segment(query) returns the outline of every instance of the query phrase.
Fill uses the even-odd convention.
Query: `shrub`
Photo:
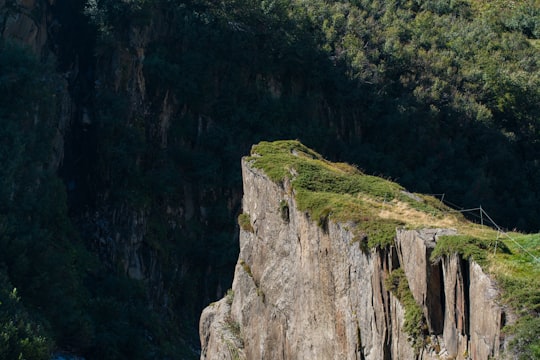
[[[387,290],[391,292],[398,299],[405,309],[405,319],[402,330],[409,336],[409,340],[414,348],[416,353],[419,353],[420,349],[426,344],[426,332],[427,326],[422,309],[417,303],[410,290],[406,276],[402,268],[398,268],[390,273],[385,280],[384,284]]]
[[[252,233],[254,232],[254,228],[252,227],[249,214],[245,213],[243,213],[238,216],[238,223],[241,229]]]

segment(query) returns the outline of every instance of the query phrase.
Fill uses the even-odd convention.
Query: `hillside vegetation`
[[[501,226],[532,232],[540,230],[540,14],[538,0],[492,1],[356,0],[352,1],[256,0],[58,0],[51,5],[50,43],[52,55],[42,60],[8,39],[0,39],[0,161],[0,325],[8,357],[45,358],[55,349],[65,349],[92,359],[196,357],[198,316],[205,303],[220,297],[232,277],[237,249],[237,216],[240,211],[240,157],[261,140],[298,139],[334,160],[354,164],[365,173],[394,179],[413,192],[444,194],[445,199],[464,207],[483,206]],[[120,264],[104,264],[94,246],[96,227],[92,214],[123,214],[131,212],[148,216],[143,248],[156,259],[167,300],[165,309],[148,305],[153,294],[147,283],[127,278]],[[323,200],[338,210],[373,180],[379,195],[364,199],[363,209],[374,208],[380,221],[364,221],[363,230],[373,244],[384,244],[384,234],[410,217],[439,209],[439,201],[411,202],[401,186],[372,177],[344,178],[336,180],[347,202],[322,192],[304,194],[298,202],[323,224],[330,217],[346,216],[346,212],[330,211],[320,204]],[[57,134],[57,122],[67,90],[74,105],[87,108],[92,121],[89,125],[73,119],[69,134]],[[333,179],[332,169],[301,180],[307,188],[328,186],[325,179]],[[187,195],[192,196],[192,213],[169,222],[169,210],[183,205]],[[56,136],[64,136],[66,154],[59,170],[55,169]],[[129,70],[141,64],[140,80],[145,94],[137,94]],[[519,272],[519,262],[512,258],[501,268]],[[396,201],[400,211],[385,212],[385,201]],[[524,236],[519,238],[534,250],[538,238]],[[161,126],[164,109],[170,112],[166,128]],[[358,171],[345,165],[343,173]],[[1,6],[17,9],[12,1]],[[68,77],[79,69],[76,79]]]
[[[127,137],[124,152],[128,159],[144,156],[160,160],[157,167],[139,171],[164,173],[164,188],[175,191],[173,168],[187,169],[192,179],[211,187],[237,184],[238,159],[252,144],[262,140],[297,138],[333,159],[356,164],[370,173],[394,178],[409,188],[425,193],[444,193],[449,200],[464,207],[483,205],[505,226],[530,231],[538,231],[538,209],[540,86],[540,53],[536,45],[539,35],[539,2],[532,0],[514,1],[507,7],[505,1],[326,1],[256,0],[214,1],[138,1],[125,2],[108,1],[88,3],[87,12],[101,31],[101,48],[124,42],[129,27],[156,26],[164,13],[169,14],[164,33],[151,41],[145,57],[144,68],[150,102],[160,112],[164,96],[174,94],[179,108],[184,108],[169,131],[169,152],[162,154],[141,150],[132,141],[150,142],[136,127],[112,133]],[[201,116],[210,121],[203,135],[197,132]],[[121,168],[130,164],[127,159],[116,159]],[[106,94],[97,93],[98,104]],[[108,154],[106,146],[100,153]]]

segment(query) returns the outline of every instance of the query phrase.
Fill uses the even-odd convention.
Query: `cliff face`
[[[214,6],[212,2],[191,3],[138,1],[34,0],[0,0],[0,36],[26,44],[42,60],[57,58],[58,116],[54,117],[51,153],[46,162],[51,173],[61,176],[68,194],[69,218],[86,245],[114,272],[143,282],[151,307],[196,332],[196,319],[202,305],[221,295],[229,283],[237,244],[232,216],[240,206],[240,185],[237,159],[251,143],[263,138],[301,138],[339,158],[355,146],[353,161],[379,159],[360,145],[365,139],[381,137],[369,131],[384,118],[377,110],[372,116],[356,104],[379,104],[373,108],[384,108],[386,103],[367,95],[380,93],[370,86],[329,81],[339,67],[313,42],[313,31],[303,32],[295,24],[279,32],[281,15],[259,17],[260,11]],[[385,272],[373,270],[359,291],[352,280],[340,280],[338,269],[349,271],[341,262],[345,253],[356,273],[380,268],[390,271],[406,261],[408,245],[399,251],[399,236],[393,250],[363,254],[356,246],[336,245],[337,233],[354,238],[345,226],[331,225],[323,231],[298,211],[280,224],[292,234],[307,232],[300,250],[288,244],[293,255],[307,263],[290,265],[290,273],[311,273],[324,264],[323,282],[303,274],[302,281],[315,283],[309,293],[293,293],[308,298],[330,289],[339,293],[327,300],[331,304],[345,297],[343,291],[364,293],[371,282],[380,296],[359,300],[378,308],[399,313],[399,304],[382,286]],[[443,334],[446,348],[464,352],[462,344],[475,336],[465,320],[471,269],[459,260],[444,259],[438,266],[428,265],[429,246],[415,239],[424,254],[425,281],[409,284],[417,300],[424,305],[430,332]],[[331,336],[345,336],[359,354],[373,342],[362,318],[339,309],[343,324],[358,322],[358,330],[342,326]],[[385,328],[376,341],[391,344],[383,353],[405,349],[397,345],[404,337]],[[247,269],[254,268],[252,278],[260,282],[267,266],[253,264],[259,255],[242,255]],[[400,328],[397,321],[373,316],[373,325]],[[454,315],[438,308],[443,298],[446,305],[454,302],[462,309]],[[296,324],[295,335],[308,322],[321,323],[320,315]],[[244,244],[250,236],[262,237],[263,230],[254,225],[256,234],[242,233]],[[357,315],[367,308],[352,302],[349,306]],[[428,280],[438,281],[438,291],[427,287]],[[317,248],[305,250],[314,237],[319,243]],[[290,304],[288,311],[304,308],[304,304]],[[448,271],[460,287],[441,275]],[[294,209],[294,201],[289,193],[287,208]],[[346,96],[334,96],[344,84]],[[264,276],[285,277],[279,270]],[[362,342],[350,342],[357,332]],[[442,174],[438,167],[424,172]],[[334,263],[324,262],[331,254]],[[425,144],[415,136],[413,143]],[[351,97],[351,88],[360,90]],[[422,233],[419,238],[436,236]],[[325,256],[315,254],[324,248]],[[265,292],[258,287],[259,298]],[[259,248],[248,253],[259,254]]]
[[[104,36],[89,13],[91,7],[86,0],[0,0],[0,38],[20,44],[27,48],[43,63],[51,63],[49,71],[56,76],[58,110],[52,125],[54,138],[47,138],[52,144],[52,152],[43,153],[52,176],[58,175],[66,186],[70,220],[87,247],[111,272],[137,280],[145,287],[150,307],[165,318],[174,318],[179,327],[189,329],[186,335],[196,344],[198,315],[204,304],[220,296],[231,281],[234,258],[225,250],[237,245],[232,214],[240,205],[240,182],[222,184],[224,176],[215,176],[216,166],[210,164],[207,175],[200,165],[208,151],[208,143],[214,143],[208,134],[215,131],[215,121],[182,102],[168,84],[147,86],[148,79],[154,77],[142,71],[148,49],[154,47],[156,42],[179,32],[169,23],[170,12],[161,10],[157,5],[146,13],[148,20],[137,22],[126,11]],[[210,254],[206,251],[207,244],[219,238],[223,250]],[[101,8],[120,6],[127,11],[129,4],[113,1],[100,4]],[[212,179],[201,180],[202,175]]]
[[[54,3],[54,0],[45,1],[41,0],[20,0],[14,1],[4,0],[0,0],[0,33],[1,37],[15,39],[28,45],[36,54],[42,55],[49,50],[45,48],[48,37],[48,27],[51,23],[50,18],[49,6]]]
[[[504,311],[496,304],[497,291],[491,279],[483,273],[478,265],[455,256],[447,257],[433,265],[429,259],[438,237],[456,233],[450,229],[397,230],[393,245],[387,248],[363,252],[354,237],[351,224],[328,223],[327,228],[321,228],[304,211],[299,211],[289,183],[277,184],[245,160],[242,164],[244,194],[243,212],[249,214],[251,226],[240,232],[240,251],[232,288],[228,296],[204,309],[200,321],[201,359],[477,359],[500,358],[504,344],[500,330],[503,325]],[[387,290],[383,280],[398,268],[402,267],[415,301],[421,308],[425,318],[424,341],[415,350],[403,329],[406,309],[396,297]]]
[[[10,40],[24,45],[34,54],[45,62],[53,57],[49,44],[49,33],[55,29],[55,24],[51,12],[51,6],[55,4],[55,0],[18,0],[14,1],[0,0],[0,39]],[[72,109],[72,103],[68,91],[68,83],[59,77],[54,77],[55,86],[54,90],[57,98],[57,114],[53,125],[55,130],[51,141],[52,145],[52,151],[48,160],[48,170],[55,172],[63,160],[65,135],[69,128],[70,116]],[[37,119],[41,116],[38,111],[33,110]],[[51,74],[42,74],[52,78]]]

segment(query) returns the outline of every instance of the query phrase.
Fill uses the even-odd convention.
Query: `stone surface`
[[[244,190],[243,211],[250,216],[253,232],[241,230],[239,258],[232,287],[235,296],[230,298],[230,307],[222,300],[206,308],[201,316],[200,331],[202,348],[201,359],[386,359],[477,359],[500,358],[502,309],[496,303],[497,292],[491,279],[483,273],[479,266],[454,256],[445,258],[437,265],[428,260],[438,236],[456,233],[451,229],[397,230],[394,248],[363,253],[352,239],[351,224],[330,224],[325,231],[304,213],[297,210],[290,184],[275,184],[260,171],[251,167],[244,160],[242,166]],[[405,310],[398,300],[384,288],[384,278],[396,267],[403,267],[414,297],[423,310],[428,324],[429,337],[426,347],[416,353],[402,329]],[[279,205],[285,201],[289,207],[288,217],[283,217]],[[230,337],[230,323],[238,325],[237,337]],[[238,344],[236,349],[231,349],[231,344]]]
[[[45,1],[27,0],[19,0],[13,3],[12,2],[0,1],[0,36],[6,39],[10,39],[24,43],[36,54],[41,57],[46,50],[46,45],[48,38],[47,28],[49,24],[48,18],[49,12],[49,3]]]

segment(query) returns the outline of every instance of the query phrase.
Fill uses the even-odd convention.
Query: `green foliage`
[[[366,254],[371,249],[379,248],[380,249],[388,247],[394,244],[396,229],[404,225],[403,223],[395,220],[381,219],[377,219],[377,221],[371,221],[370,218],[364,218],[361,224],[353,229],[354,237],[351,243],[357,243],[362,251]]]
[[[405,319],[402,330],[409,336],[409,340],[417,354],[426,343],[426,336],[427,324],[422,311],[422,308],[417,304],[409,287],[407,278],[402,268],[395,269],[386,278],[384,282],[386,289],[392,293],[400,302],[403,306],[405,311]]]
[[[288,178],[293,178],[293,186],[311,192],[346,194],[355,195],[361,193],[366,193],[373,197],[393,199],[402,188],[396,184],[378,177],[366,175],[349,165],[339,164],[331,164],[325,161],[322,156],[309,149],[297,141],[277,141],[272,143],[262,142],[252,148],[250,159],[255,167],[263,169],[268,176],[275,182],[281,182]]]
[[[0,272],[0,358],[7,359],[16,359],[43,360],[50,359],[50,355],[52,350],[52,342],[43,325],[34,319],[33,319],[20,301],[16,288],[12,288],[4,274]]]
[[[87,0],[85,4],[85,13],[97,27],[101,38],[102,42],[110,42],[112,46],[115,33],[118,34],[118,30],[125,28],[127,26],[143,26],[150,23],[150,6],[153,1],[149,0],[110,1]]]
[[[296,160],[290,156],[293,155],[298,156],[299,159],[313,159],[322,160],[321,156],[298,141],[281,140],[273,142],[262,142],[252,147],[250,160],[254,160],[255,167],[262,169],[269,178],[275,182],[283,182],[286,178],[290,178],[290,168],[291,162]]]
[[[10,282],[17,288],[21,300],[28,309],[41,309],[40,315],[49,321],[51,327],[47,329],[47,343],[36,344],[36,356],[43,356],[43,351],[47,351],[51,339],[63,344],[67,337],[76,337],[76,330],[80,325],[73,315],[81,310],[80,278],[78,273],[79,249],[70,242],[73,230],[67,217],[66,197],[63,185],[51,170],[50,164],[57,123],[58,98],[62,95],[61,81],[53,72],[50,64],[42,64],[26,49],[14,43],[0,41],[0,119],[3,125],[0,131],[0,190],[0,266],[5,269]],[[20,331],[21,324],[15,323],[10,342],[25,341],[25,336],[35,336]],[[31,323],[37,317],[31,310],[27,319],[22,320]],[[41,336],[38,330],[36,336]]]
[[[377,221],[369,221],[366,227],[362,227],[367,235],[368,239],[368,247],[372,249],[375,248],[384,248],[390,246],[394,243],[395,233],[397,228],[403,225],[403,223],[396,221],[380,219]]]
[[[55,75],[52,65],[41,63],[26,49],[14,43],[0,42],[0,118],[2,125],[0,132],[0,249],[0,359],[49,359],[52,350],[69,349],[89,358],[112,359],[146,359],[151,353],[156,358],[175,356],[186,358],[194,354],[180,338],[177,325],[172,326],[172,319],[161,318],[147,306],[147,297],[140,284],[101,265],[96,255],[87,250],[69,219],[66,190],[51,164],[56,133],[60,100],[64,95],[63,81]],[[121,162],[123,155],[118,157],[118,170],[127,168]]]
[[[538,355],[540,327],[540,271],[532,256],[540,256],[539,234],[527,235],[509,234],[510,238],[504,236],[490,237],[483,239],[470,236],[443,236],[439,237],[435,248],[430,257],[432,261],[438,261],[441,257],[459,253],[463,258],[475,260],[485,269],[492,272],[502,290],[501,299],[507,305],[518,315],[516,322],[505,327],[504,331],[515,336],[510,344],[511,350],[520,359],[534,358]]]
[[[521,359],[529,359],[538,357],[540,345],[540,269],[537,262],[531,256],[540,257],[540,234],[523,235],[511,234],[513,240],[507,239],[505,242],[509,250],[508,252],[497,252],[495,259],[497,265],[496,278],[503,291],[502,300],[512,308],[518,315],[517,322],[504,328],[505,332],[514,336],[510,345],[513,352]]]
[[[503,299],[506,303],[510,304],[513,309],[516,309],[519,316],[515,324],[505,327],[504,331],[515,336],[510,344],[512,351],[517,355],[519,359],[525,359],[536,358],[540,353],[540,282],[536,279],[531,280],[507,276],[499,276],[498,280],[504,290]]]
[[[433,186],[449,194],[461,204],[468,203],[474,197],[484,204],[488,188],[500,194],[502,184],[512,182],[501,179],[508,177],[508,170],[499,172],[499,179],[495,179],[481,170],[475,175],[471,169],[487,167],[491,169],[512,164],[507,161],[516,151],[513,140],[509,143],[497,134],[535,137],[526,128],[530,125],[538,135],[537,107],[525,99],[538,98],[538,52],[530,47],[519,33],[502,31],[497,20],[492,18],[487,11],[476,12],[470,2],[417,2],[415,6],[408,3],[358,2],[354,5],[342,2],[329,3],[318,1],[306,5],[314,23],[321,23],[325,38],[322,45],[333,56],[345,64],[352,77],[373,85],[373,91],[378,88],[387,96],[396,96],[395,100],[389,102],[381,98],[376,100],[379,105],[369,108],[375,118],[363,122],[363,141],[354,144],[366,152],[353,160],[366,168],[397,176],[406,186],[429,192]],[[481,160],[461,165],[454,172],[470,179],[459,195],[461,182],[444,180],[437,175],[441,171],[436,164],[449,164],[451,158],[472,159],[477,150],[461,155],[465,148],[476,148],[484,154],[492,154]],[[529,6],[529,19],[533,19],[538,3],[524,1],[516,3],[516,7]],[[396,162],[386,161],[386,155],[379,153],[391,151],[400,159]],[[436,145],[423,137],[428,134],[436,134],[439,140]],[[501,2],[501,16],[508,13],[506,2]],[[369,136],[382,142],[367,146]],[[522,60],[527,63],[526,70],[514,65]],[[525,140],[530,151],[537,152],[534,144]],[[510,219],[513,215],[505,212],[497,218]],[[438,162],[424,161],[434,157],[439,157]],[[428,177],[430,185],[420,186]],[[524,173],[519,181],[528,182]],[[523,100],[531,105],[516,105]],[[502,149],[506,152],[506,156],[498,156]],[[416,146],[425,143],[424,151]],[[482,132],[480,139],[472,134]],[[449,144],[442,139],[449,135]],[[505,206],[490,206],[494,209]],[[522,54],[518,60],[516,53]]]
[[[540,36],[540,3],[536,0],[523,0],[517,1],[510,6],[506,2],[498,0],[499,1],[487,2],[483,4],[484,9],[483,10],[487,12],[507,29],[511,31],[520,32],[529,38],[534,38],[538,39]]]
[[[183,111],[171,126],[168,157],[176,158],[198,180],[215,186],[216,173],[239,168],[235,161],[249,145],[262,139],[297,138],[331,156],[360,164],[370,172],[390,175],[414,191],[447,193],[453,201],[464,206],[482,204],[494,211],[499,219],[508,219],[508,225],[534,230],[537,213],[531,201],[519,200],[531,195],[538,169],[533,154],[537,153],[538,117],[540,104],[538,51],[528,43],[523,34],[533,32],[538,10],[537,0],[518,1],[510,10],[505,2],[453,1],[381,2],[309,1],[246,1],[214,2],[199,0],[184,2],[121,1],[88,2],[87,12],[102,33],[110,33],[117,43],[126,42],[130,27],[141,28],[147,24],[129,20],[142,16],[152,18],[167,13],[169,27],[149,42],[145,55],[144,71],[152,113],[158,112],[165,96],[174,97]],[[130,159],[140,165],[140,157],[130,151],[119,151],[120,160]],[[147,136],[156,130],[149,128],[133,137]],[[520,211],[505,210],[510,202]],[[142,140],[145,145],[155,141],[151,136]],[[127,178],[142,178],[128,172]]]
[[[349,174],[345,173],[341,174],[332,169],[328,169],[313,162],[302,162],[297,164],[296,170],[298,174],[294,181],[296,186],[300,187],[309,191],[326,192],[331,192],[339,194],[349,194],[354,195],[362,192],[374,197],[392,200],[401,189],[399,185],[382,179],[378,177],[360,174]]]
[[[298,207],[302,211],[307,211],[310,215],[323,229],[327,230],[329,219],[340,222],[353,221],[356,225],[355,231],[367,236],[369,248],[384,247],[392,243],[396,228],[403,223],[398,221],[382,219],[372,213],[371,205],[364,203],[359,194],[380,201],[390,201],[396,198],[413,203],[417,202],[409,197],[401,196],[402,187],[397,184],[381,178],[364,174],[354,167],[344,164],[335,164],[324,160],[321,156],[297,141],[277,141],[272,143],[262,142],[252,148],[252,153],[248,160],[252,162],[253,166],[262,169],[273,181],[282,182],[287,178],[291,179]]]
[[[540,175],[538,148],[540,101],[539,50],[530,44],[537,31],[537,1],[518,1],[510,8],[507,1],[247,1],[87,1],[87,13],[99,31],[99,64],[126,62],[115,69],[126,74],[135,59],[141,59],[135,51],[137,34],[146,34],[143,65],[146,102],[133,114],[129,81],[102,83],[96,93],[98,153],[98,180],[106,199],[119,207],[130,206],[164,213],[169,205],[181,204],[188,192],[196,206],[192,218],[180,221],[181,231],[172,232],[167,221],[152,225],[147,245],[159,253],[160,261],[170,265],[164,272],[175,273],[174,262],[185,262],[193,270],[182,277],[182,287],[176,291],[176,309],[196,316],[201,304],[193,305],[195,298],[204,298],[230,279],[237,245],[234,233],[234,209],[239,207],[240,180],[238,158],[253,144],[265,139],[297,138],[333,158],[358,164],[369,173],[390,175],[412,191],[446,193],[448,199],[465,207],[483,204],[503,225],[533,231],[539,228],[537,179]],[[280,145],[309,159],[298,182],[297,201],[324,228],[329,220],[357,222],[374,247],[390,241],[396,221],[380,222],[356,194],[364,191],[383,201],[400,200],[421,211],[438,215],[439,204],[408,199],[399,188],[379,179],[351,178],[317,165],[320,156],[289,142]],[[273,181],[281,181],[301,171],[287,153],[254,159]],[[168,129],[155,123],[164,108],[165,98],[173,111]],[[119,49],[130,54],[122,61]],[[169,285],[181,280],[171,275]],[[219,269],[207,276],[207,268]],[[24,140],[12,146],[23,147]]]
[[[252,233],[254,232],[254,230],[251,224],[251,222],[249,214],[245,213],[243,213],[238,216],[238,223],[241,229]]]
[[[506,330],[516,337],[510,342],[510,345],[512,350],[518,355],[518,359],[523,360],[540,357],[540,318],[537,313],[534,315],[523,315],[518,321],[516,325],[507,327]]]
[[[466,235],[445,235],[438,238],[435,248],[430,256],[430,260],[434,262],[439,261],[442,257],[457,254],[466,259],[470,259],[482,265],[486,265],[488,251],[494,251],[497,245],[498,250],[503,252],[508,250],[505,244],[497,239],[481,239]]]

